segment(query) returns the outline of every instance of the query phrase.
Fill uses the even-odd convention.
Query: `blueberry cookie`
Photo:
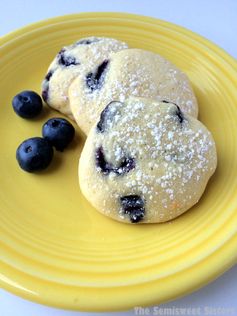
[[[110,54],[127,48],[127,44],[111,38],[95,37],[91,37],[87,38],[84,38],[69,46],[63,47],[49,66],[48,71],[42,84],[42,95],[45,102],[50,106],[72,118],[73,118],[68,104],[68,88],[73,79],[79,74],[85,76],[93,67],[98,66],[106,59],[109,58]]]
[[[191,116],[186,114],[174,103],[163,101],[156,101],[145,98],[130,97],[123,102],[116,101],[109,103],[102,112],[98,122],[92,127],[85,144],[79,163],[79,179],[81,190],[84,195],[98,211],[116,220],[129,223],[148,223],[163,222],[173,219],[186,211],[198,202],[205,189],[208,181],[216,169],[217,161],[215,143],[210,133],[202,123]]]
[[[176,103],[184,113],[197,117],[198,111],[198,107],[196,99],[189,81],[186,75],[165,59],[157,54],[139,49],[128,49],[113,54],[110,58],[103,60],[99,66],[96,63],[86,75],[81,74],[75,79],[69,89],[70,106],[75,119],[81,129],[87,134],[94,123],[95,123],[104,107],[112,100],[118,100],[122,102],[129,96],[147,97],[162,100],[164,99]]]

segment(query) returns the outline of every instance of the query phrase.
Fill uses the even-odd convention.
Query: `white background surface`
[[[141,14],[159,18],[175,23],[190,29],[200,34],[219,45],[237,59],[237,0],[123,0],[12,0],[1,1],[0,10],[0,36],[32,22],[59,15],[89,11],[117,11]],[[161,306],[163,308],[173,307],[180,308],[187,308],[191,307],[200,308],[201,315],[237,315],[237,265],[217,280],[197,292],[183,298]],[[29,302],[8,293],[0,288],[0,316],[55,316],[104,315],[106,314],[84,313],[59,310]],[[127,312],[109,313],[109,315],[135,315],[134,311]],[[155,313],[151,307],[148,311],[150,315]],[[224,308],[224,310],[219,310],[216,308]]]

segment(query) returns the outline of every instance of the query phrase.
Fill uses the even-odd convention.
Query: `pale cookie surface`
[[[216,169],[217,161],[215,143],[209,131],[200,121],[180,111],[179,107],[172,103],[160,102],[149,99],[130,97],[124,103],[118,102],[112,102],[104,109],[97,124],[92,127],[85,144],[79,163],[79,180],[82,193],[95,208],[102,213],[119,221],[130,223],[151,223],[168,221],[180,215],[198,202],[205,189],[208,181]]]
[[[151,52],[138,49],[129,49],[115,53],[108,59],[103,61],[99,67],[95,66],[86,76],[80,75],[75,79],[69,89],[70,106],[75,119],[81,129],[87,134],[94,123],[95,123],[104,107],[112,100],[117,100],[122,102],[129,96],[133,96],[146,97],[174,102],[179,105],[182,111],[195,117],[198,115],[198,105],[189,80],[186,75],[171,63],[159,55]]]
[[[75,77],[80,74],[85,77],[94,67],[101,65],[99,64],[109,57],[111,53],[116,52],[128,48],[127,44],[111,38],[95,37],[90,37],[88,38],[84,38],[69,46],[66,46],[62,48],[50,65],[42,85],[42,95],[45,102],[53,108],[73,118],[71,112],[68,101],[68,88]]]

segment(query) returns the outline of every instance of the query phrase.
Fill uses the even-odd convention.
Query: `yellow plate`
[[[236,262],[237,254],[237,89],[237,62],[223,51],[203,38],[185,29],[166,22],[146,17],[119,13],[86,13],[55,18],[28,26],[0,39],[0,133],[1,137],[0,156],[0,283],[4,288],[16,294],[41,303],[69,309],[99,311],[120,310],[143,305],[158,304],[191,292],[217,277]],[[26,138],[41,135],[41,126],[47,118],[58,114],[48,109],[42,117],[33,121],[24,120],[16,116],[11,107],[11,99],[19,90],[30,89],[40,92],[40,84],[49,63],[61,46],[90,35],[114,37],[128,42],[132,47],[138,47],[159,53],[169,59],[189,75],[200,105],[200,118],[212,132],[216,141],[219,161],[218,168],[199,204],[184,215],[169,223],[154,225],[128,225],[113,221],[96,212],[83,197],[78,188],[77,169],[78,159],[84,140],[78,129],[75,143],[62,154],[58,152],[51,167],[41,174],[27,174],[20,170],[15,159],[15,151],[19,143]]]

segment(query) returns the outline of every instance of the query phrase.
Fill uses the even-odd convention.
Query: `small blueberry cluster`
[[[59,151],[63,151],[72,140],[75,134],[75,130],[72,124],[64,118],[51,118],[42,127],[42,137],[35,137],[27,139],[20,144],[16,152],[16,158],[21,168],[25,171],[30,172],[34,172],[42,170],[48,167],[52,160],[53,156],[53,147]],[[15,96],[12,101],[12,105],[14,110],[20,117],[29,119],[38,116],[43,108],[42,99],[38,94],[32,91],[23,91]]]

